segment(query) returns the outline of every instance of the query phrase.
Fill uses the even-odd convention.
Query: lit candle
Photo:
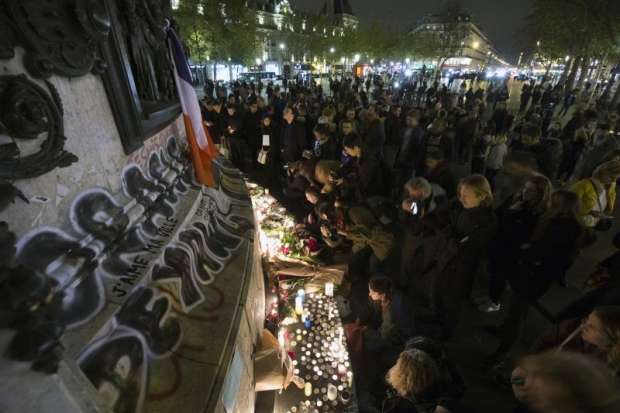
[[[351,388],[353,387],[353,374],[350,370],[348,373],[347,371],[347,375],[349,379],[348,383],[348,387]]]
[[[264,192],[266,196],[270,195],[269,189],[267,188],[265,188]]]
[[[284,346],[285,340],[284,336],[285,332],[282,328],[278,333],[278,339],[280,346]]]
[[[304,392],[305,396],[310,397],[312,394],[312,383],[310,382],[306,382],[304,388]]]
[[[302,303],[305,303],[306,301],[306,297],[305,290],[303,289],[299,289],[297,293],[298,297],[300,297],[302,299]]]
[[[344,376],[346,373],[346,369],[344,365],[340,364],[338,366],[338,373],[340,376]]]
[[[331,320],[332,316],[332,306],[330,305],[329,307],[328,320]]]
[[[325,295],[329,297],[333,297],[334,291],[334,284],[331,282],[329,282],[325,284]]]
[[[344,328],[340,327],[338,329],[339,334],[339,338],[338,343],[341,344],[342,342],[343,333],[343,329]]]
[[[337,396],[337,387],[331,384],[328,384],[327,394],[327,398],[330,400],[336,400]]]
[[[302,298],[300,297],[296,297],[295,300],[295,311],[297,315],[301,315],[303,313],[303,309]]]

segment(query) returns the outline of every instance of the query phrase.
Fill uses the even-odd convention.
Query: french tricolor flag
[[[211,167],[212,158],[219,156],[219,152],[215,146],[207,130],[203,121],[196,93],[193,87],[192,77],[188,63],[185,57],[181,43],[173,29],[168,27],[168,35],[171,52],[171,56],[175,67],[174,74],[177,87],[182,108],[188,143],[197,181],[204,185],[212,187],[217,187]]]

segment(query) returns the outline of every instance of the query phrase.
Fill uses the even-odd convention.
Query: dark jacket
[[[307,140],[303,123],[294,121],[290,124],[284,120],[282,127],[282,131],[280,135],[280,147],[283,151],[282,156],[285,162],[292,162],[301,159],[303,151],[307,149]]]
[[[424,209],[425,213],[423,217],[419,218],[399,208],[399,216],[404,223],[406,231],[414,235],[425,237],[436,236],[437,228],[443,228],[447,225],[449,216],[449,203],[446,195],[446,191],[437,185],[432,185],[432,193],[430,197],[424,201]]]
[[[262,114],[260,110],[258,110],[253,114],[249,109],[244,116],[244,130],[245,141],[251,149],[256,150],[262,146],[262,139],[261,128],[262,124],[261,120],[262,118]]]
[[[457,188],[456,182],[456,178],[450,167],[446,163],[445,165],[441,165],[431,171],[426,171],[423,176],[432,184],[436,184],[446,191],[446,195],[448,200],[452,200],[456,196]]]
[[[562,159],[563,147],[561,140],[550,138],[541,138],[539,144],[527,147],[523,147],[523,150],[532,154],[536,160],[539,172],[547,177],[553,182],[557,178],[557,174],[561,159]]]
[[[398,292],[395,292],[388,306],[384,309],[381,308],[381,301],[374,301],[369,299],[371,311],[374,312],[374,316],[380,318],[380,326],[376,329],[370,329],[364,332],[364,341],[370,340],[390,346],[394,345],[399,346],[403,346],[407,338],[413,337],[415,333],[414,314],[406,298]]]
[[[363,134],[363,142],[365,148],[371,148],[378,152],[383,157],[383,150],[385,142],[385,132],[383,122],[379,119],[373,119],[366,129]]]
[[[436,263],[436,288],[438,293],[449,296],[462,297],[466,298],[470,295],[476,268],[479,260],[488,243],[497,232],[497,219],[493,213],[491,207],[479,207],[465,210],[459,200],[453,200],[450,207],[450,223],[440,233],[440,238],[438,248],[439,253]]]
[[[373,196],[380,195],[383,193],[382,189],[383,181],[381,172],[380,161],[378,153],[372,149],[364,149],[359,159],[353,159],[354,163],[353,173],[347,181],[347,184],[355,190],[355,199],[359,201],[367,199]]]
[[[536,300],[546,293],[555,281],[575,258],[579,250],[582,237],[583,229],[579,222],[567,217],[555,217],[546,222],[539,222],[539,225],[545,225],[543,233],[533,235],[537,238],[530,241],[530,247],[519,251],[519,260],[518,273],[514,278],[512,286],[515,293],[532,300]]]
[[[393,113],[389,113],[385,120],[385,144],[395,146],[399,145],[400,138],[401,122],[400,118]]]
[[[439,151],[444,153],[446,160],[452,160],[453,143],[448,137],[441,135],[438,139],[430,134],[432,133],[427,133],[422,139],[420,146],[416,168],[419,172],[425,169],[425,160],[427,153]]]
[[[518,258],[519,250],[522,245],[530,240],[540,215],[529,208],[513,209],[510,208],[515,202],[513,197],[510,197],[494,211],[499,221],[497,236],[489,244],[489,269],[492,274],[511,274],[516,265]]]
[[[550,350],[557,350],[560,345],[577,329],[581,326],[582,318],[572,318],[550,326],[538,337],[530,349],[530,353],[535,354],[541,353]],[[578,334],[563,346],[562,349],[576,351],[592,355],[592,351],[595,347],[586,342],[581,338],[581,334]]]
[[[226,138],[234,138],[243,139],[243,121],[241,116],[236,111],[231,117],[227,111],[223,109],[221,115],[221,121],[223,133]],[[234,131],[231,134],[231,130]]]

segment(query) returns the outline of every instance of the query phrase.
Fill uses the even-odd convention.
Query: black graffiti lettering
[[[143,249],[145,251],[150,253],[154,253],[158,252],[159,248],[161,248],[161,245],[153,245],[149,243],[147,243]],[[151,243],[154,240],[150,240]]]
[[[151,243],[159,245],[160,248],[163,244],[164,246],[165,240],[152,239],[148,241],[151,242]]]
[[[114,286],[112,290],[112,292],[114,292],[118,293],[117,297],[119,298],[124,296],[128,293],[126,291],[122,289],[117,287],[118,286]]]
[[[139,265],[141,265],[145,266],[148,264],[148,260],[145,259],[140,257],[141,256],[136,256],[135,258],[134,256],[133,262]]]
[[[134,279],[126,277],[122,277],[121,276],[120,281],[126,284],[133,285],[135,285],[134,280]]]
[[[169,222],[171,222],[175,224],[178,223],[178,220],[172,217],[166,217],[166,220]]]
[[[132,276],[136,276],[141,274],[143,269],[147,266],[135,265],[132,264],[131,267],[126,270],[126,274],[124,275]]]

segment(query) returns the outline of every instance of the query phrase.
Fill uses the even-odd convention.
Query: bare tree
[[[452,0],[445,3],[438,13],[430,16],[430,20],[423,27],[419,27],[414,34],[427,45],[431,45],[435,51],[434,57],[437,62],[434,73],[434,77],[449,58],[456,57],[460,54],[464,47],[467,47],[471,30],[471,17],[463,11],[460,0]]]

